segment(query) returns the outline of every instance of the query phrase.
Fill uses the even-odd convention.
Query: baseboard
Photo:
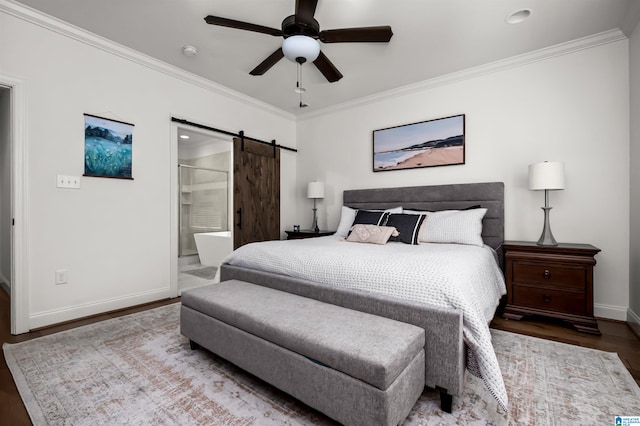
[[[594,316],[596,317],[616,320],[621,321],[627,321],[627,308],[618,306],[599,304],[594,304]]]
[[[11,283],[0,271],[0,288],[1,288],[9,295],[11,295]]]
[[[59,309],[31,314],[29,318],[29,329],[31,330],[90,316],[121,309],[156,301],[172,297],[170,289],[166,288],[153,290],[101,301],[86,304],[67,307]]]
[[[10,287],[10,280],[5,277],[1,271],[0,274],[0,283],[3,284],[8,285],[6,286]]]
[[[628,309],[627,314],[627,322],[632,329],[639,338],[640,338],[640,316],[634,312],[630,309]]]

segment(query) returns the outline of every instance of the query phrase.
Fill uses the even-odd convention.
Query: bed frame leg
[[[196,350],[200,348],[200,345],[192,340],[189,340],[190,348],[192,350]]]
[[[451,413],[452,411],[452,404],[453,396],[449,394],[444,390],[441,390],[440,392],[441,408],[444,412]]]

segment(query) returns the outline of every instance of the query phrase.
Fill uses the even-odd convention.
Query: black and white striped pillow
[[[378,212],[374,211],[362,210],[358,210],[352,225],[360,224],[369,225],[384,226],[388,213],[383,211]]]
[[[397,237],[390,237],[389,241],[399,241],[408,244],[417,245],[418,243],[419,231],[422,224],[426,217],[425,215],[419,214],[389,214],[387,219],[386,226],[391,227],[395,227],[399,234]]]

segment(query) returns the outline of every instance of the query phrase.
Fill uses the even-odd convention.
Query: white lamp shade
[[[283,42],[282,49],[285,57],[294,62],[298,62],[295,60],[300,57],[304,58],[308,62],[314,61],[318,56],[320,52],[320,46],[317,40],[307,36],[297,35],[286,38]]]
[[[528,166],[529,176],[529,190],[561,190],[565,188],[565,170],[564,163],[560,162],[543,162],[541,163],[532,164]]]
[[[310,198],[316,199],[320,199],[324,198],[324,183],[322,182],[317,182],[313,181],[315,182],[311,182],[308,184],[307,193],[307,197]]]

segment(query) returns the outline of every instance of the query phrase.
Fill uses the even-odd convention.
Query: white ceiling
[[[335,83],[328,83],[312,64],[304,64],[303,85],[307,90],[303,100],[311,107],[298,109],[299,97],[294,91],[297,71],[295,64],[284,58],[263,76],[252,76],[248,73],[281,45],[283,38],[206,24],[203,18],[210,14],[280,29],[283,18],[294,13],[296,0],[19,0],[24,4],[146,54],[295,114],[338,104],[594,34],[618,28],[629,34],[640,17],[639,0],[319,0],[315,16],[322,29],[391,25],[394,35],[389,43],[345,43],[321,44],[322,50],[345,77]],[[522,8],[532,9],[532,16],[516,26],[505,23],[506,16]],[[184,57],[182,49],[186,44],[196,46],[199,53],[196,57]]]

